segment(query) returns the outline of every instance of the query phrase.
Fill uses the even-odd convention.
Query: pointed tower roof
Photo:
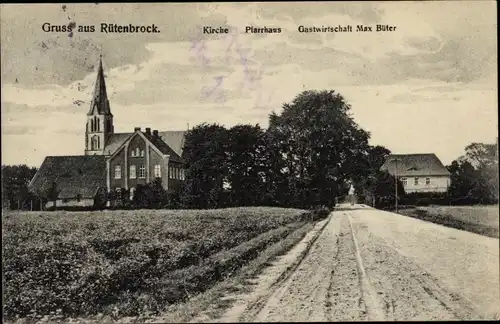
[[[92,99],[89,112],[88,114],[91,115],[94,113],[94,109],[97,109],[98,114],[107,115],[112,115],[110,110],[109,101],[107,97],[107,93],[106,88],[103,68],[102,63],[102,55],[100,55],[99,65]]]

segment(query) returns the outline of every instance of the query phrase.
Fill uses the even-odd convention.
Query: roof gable
[[[389,172],[393,175],[397,173],[398,176],[418,176],[431,175],[435,176],[442,175],[450,175],[449,171],[444,166],[437,156],[433,153],[429,153],[425,154],[390,154],[385,162],[381,167],[380,170]]]
[[[171,161],[183,163],[183,159],[160,137],[156,137],[151,134],[146,133],[139,130],[133,133],[127,133],[115,134],[111,136],[109,143],[112,145],[107,145],[105,149],[107,155],[109,151],[112,157],[120,151],[125,145],[131,141],[134,136],[140,136],[150,143],[150,145],[156,149],[159,154],[169,155]],[[114,139],[114,135],[120,135],[115,138]]]
[[[82,198],[93,198],[99,188],[106,188],[106,157],[95,155],[87,156],[83,155],[81,156],[50,156],[46,157],[30,184],[30,188],[39,195],[44,195],[46,190],[55,182],[60,199],[81,197]]]
[[[165,132],[158,132],[159,138],[155,138],[151,135],[141,132],[162,154],[167,154],[171,156],[171,160],[175,160],[181,161],[182,157],[185,135],[186,131],[167,131]],[[109,137],[104,151],[106,155],[113,155],[128,141],[135,132],[129,133],[119,133],[111,134]]]

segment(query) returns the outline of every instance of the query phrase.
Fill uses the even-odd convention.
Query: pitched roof
[[[155,146],[157,146],[160,151],[165,154],[170,154],[172,159],[172,151],[180,158],[183,152],[184,140],[186,131],[166,131],[158,133],[161,141],[152,141]],[[119,133],[111,134],[105,147],[104,151],[106,155],[111,155],[117,151],[133,133],[133,132],[129,133]],[[151,136],[147,138],[151,141]],[[163,146],[167,145],[170,149]],[[144,136],[147,134],[143,132]]]
[[[425,154],[392,154],[388,156],[385,163],[381,166],[380,170],[387,171],[391,174],[395,175],[397,170],[397,176],[420,176],[431,175],[435,176],[440,175],[450,175],[449,171],[444,166],[437,156],[433,153],[429,153]]]
[[[106,155],[111,155],[115,153],[125,142],[133,133],[116,133],[114,134],[110,134],[107,141],[104,151],[105,156]]]
[[[163,154],[170,155],[170,161],[179,162],[183,162],[182,158],[160,137],[155,137],[151,134],[142,133],[158,150],[160,150]]]
[[[104,73],[102,65],[102,56],[99,62],[98,72],[97,70],[97,76],[94,88],[93,96],[91,102],[89,113],[87,114],[92,115],[96,106],[99,114],[107,115],[111,114],[109,102],[107,95]]]
[[[185,136],[187,131],[166,131],[162,132],[158,132],[162,140],[166,143],[181,157],[183,156],[183,152]]]
[[[29,185],[32,190],[39,195],[45,195],[48,188],[55,182],[56,187],[59,192],[58,198],[62,199],[69,198],[75,198],[79,195],[82,198],[93,198],[99,188],[106,188],[106,157],[95,155],[87,156],[84,155],[80,156],[47,156]]]

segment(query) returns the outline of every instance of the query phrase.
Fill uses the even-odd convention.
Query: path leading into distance
[[[500,309],[499,254],[499,240],[399,215],[370,208],[364,205],[341,205],[339,209],[332,213],[328,223],[301,262],[285,280],[273,286],[270,292],[256,304],[230,309],[220,321],[340,321],[365,320],[445,320],[468,319],[492,319]]]

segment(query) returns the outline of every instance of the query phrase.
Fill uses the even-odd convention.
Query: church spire
[[[102,63],[102,53],[99,60],[99,65],[92,99],[90,109],[88,115],[92,115],[97,108],[97,113],[101,115],[111,115],[111,113],[107,96],[104,74]]]

